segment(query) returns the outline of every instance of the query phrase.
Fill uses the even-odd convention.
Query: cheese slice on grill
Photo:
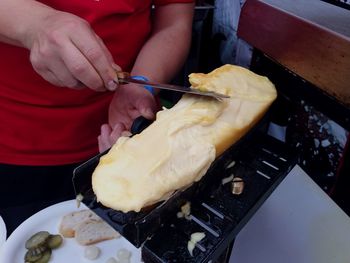
[[[178,189],[182,189],[201,179],[217,156],[221,154],[244,135],[263,115],[276,97],[276,91],[273,84],[266,77],[260,76],[244,68],[231,65],[225,65],[207,74],[196,73],[190,75],[189,79],[193,87],[201,90],[219,92],[230,96],[231,98],[219,101],[212,98],[195,96],[187,94],[171,109],[165,109],[157,113],[156,121],[141,133],[130,138],[126,137],[121,137],[106,155],[102,157],[92,176],[92,185],[98,201],[108,207],[125,212],[132,211],[138,212],[143,208],[165,199]]]

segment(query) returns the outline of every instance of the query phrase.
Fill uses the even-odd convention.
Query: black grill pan
[[[282,180],[296,163],[296,154],[283,144],[275,139],[262,133],[256,132],[244,146],[239,149],[232,149],[216,162],[215,167],[208,172],[206,179],[211,181],[203,184],[201,193],[206,193],[188,200],[191,204],[191,220],[179,218],[173,213],[170,220],[159,228],[150,239],[146,241],[142,248],[142,259],[148,263],[183,262],[195,263],[214,262],[227,248],[241,229]],[[243,179],[245,186],[242,195],[232,195],[230,183],[223,185],[221,179],[232,175]],[[191,256],[187,248],[187,244],[193,232],[205,232],[205,238],[197,244]],[[231,168],[226,168],[233,160],[237,163]],[[215,176],[217,180],[210,180]]]
[[[104,153],[98,155],[88,161],[75,169],[73,173],[73,183],[76,194],[81,194],[83,198],[82,202],[107,222],[134,245],[139,247],[149,238],[163,225],[172,218],[174,212],[179,211],[180,207],[189,200],[196,199],[200,199],[207,195],[207,186],[215,184],[223,174],[221,168],[224,163],[231,159],[231,155],[235,152],[239,152],[239,148],[244,148],[258,130],[264,129],[268,119],[268,113],[264,118],[241,139],[226,151],[213,163],[204,177],[198,182],[183,191],[177,191],[166,201],[157,204],[152,207],[138,213],[134,212],[125,213],[105,207],[96,201],[96,197],[92,190],[91,181],[91,176],[101,157]],[[134,124],[135,129],[131,131],[135,134],[149,125],[149,121],[145,124],[145,119],[139,117]]]

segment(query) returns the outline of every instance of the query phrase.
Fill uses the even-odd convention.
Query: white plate
[[[11,263],[23,263],[26,250],[24,246],[26,240],[32,235],[39,231],[47,231],[53,234],[58,233],[58,228],[61,218],[68,213],[86,208],[86,206],[82,204],[79,209],[77,209],[75,200],[70,200],[49,207],[33,215],[24,222],[12,233],[3,246],[0,255],[0,263],[8,263],[11,258]],[[84,251],[85,247],[80,245],[72,238],[65,238],[63,244],[60,248],[53,250],[52,256],[49,263],[73,262],[76,263],[106,263],[107,259],[111,257],[117,258],[116,257],[118,249],[124,248],[132,252],[130,263],[141,263],[141,250],[136,248],[124,238],[121,237],[117,239],[100,242],[95,245],[101,249],[101,253],[98,259],[92,261],[84,258]]]
[[[0,217],[0,251],[2,246],[5,243],[6,239],[6,237],[7,233],[5,224],[1,216]]]

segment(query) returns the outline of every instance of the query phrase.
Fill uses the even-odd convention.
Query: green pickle
[[[41,258],[42,257],[42,253],[33,253],[33,250],[31,249],[27,251],[24,258],[25,260],[25,262],[35,262]]]
[[[24,257],[24,263],[48,263],[51,257],[52,249],[55,249],[61,246],[63,239],[61,235],[52,235],[46,231],[40,231],[29,238],[25,243],[25,247],[28,249]]]
[[[42,255],[42,257],[36,261],[32,262],[35,263],[48,263],[51,257],[51,253],[52,253],[51,249],[48,248]]]
[[[46,250],[46,246],[40,246],[35,248],[29,249],[29,250],[31,254],[35,256],[36,255],[40,255]]]
[[[25,246],[27,249],[31,249],[39,247],[44,245],[49,237],[50,236],[49,232],[45,231],[40,231],[32,236],[26,241]]]
[[[63,239],[61,236],[62,235],[50,235],[49,238],[48,238],[46,243],[49,248],[54,249],[58,248],[62,243]]]

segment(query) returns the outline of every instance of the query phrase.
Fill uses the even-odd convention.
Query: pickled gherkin
[[[49,238],[48,238],[46,243],[49,248],[54,249],[58,248],[62,243],[63,239],[61,236],[62,235],[50,235]]]
[[[33,251],[35,249],[31,249],[27,251],[24,258],[25,260],[25,262],[35,262],[41,258],[42,256],[42,252],[38,253]]]
[[[46,242],[50,235],[50,233],[46,231],[40,231],[32,236],[26,241],[25,246],[27,249],[31,249],[36,248],[42,246],[44,246]]]
[[[51,249],[47,249],[42,255],[42,257],[38,260],[33,263],[48,263],[51,257],[51,253],[52,253]]]
[[[63,239],[60,235],[52,235],[46,231],[40,231],[30,237],[25,243],[25,247],[28,249],[24,257],[24,263],[48,263],[51,257],[52,249],[55,249],[61,246]]]

